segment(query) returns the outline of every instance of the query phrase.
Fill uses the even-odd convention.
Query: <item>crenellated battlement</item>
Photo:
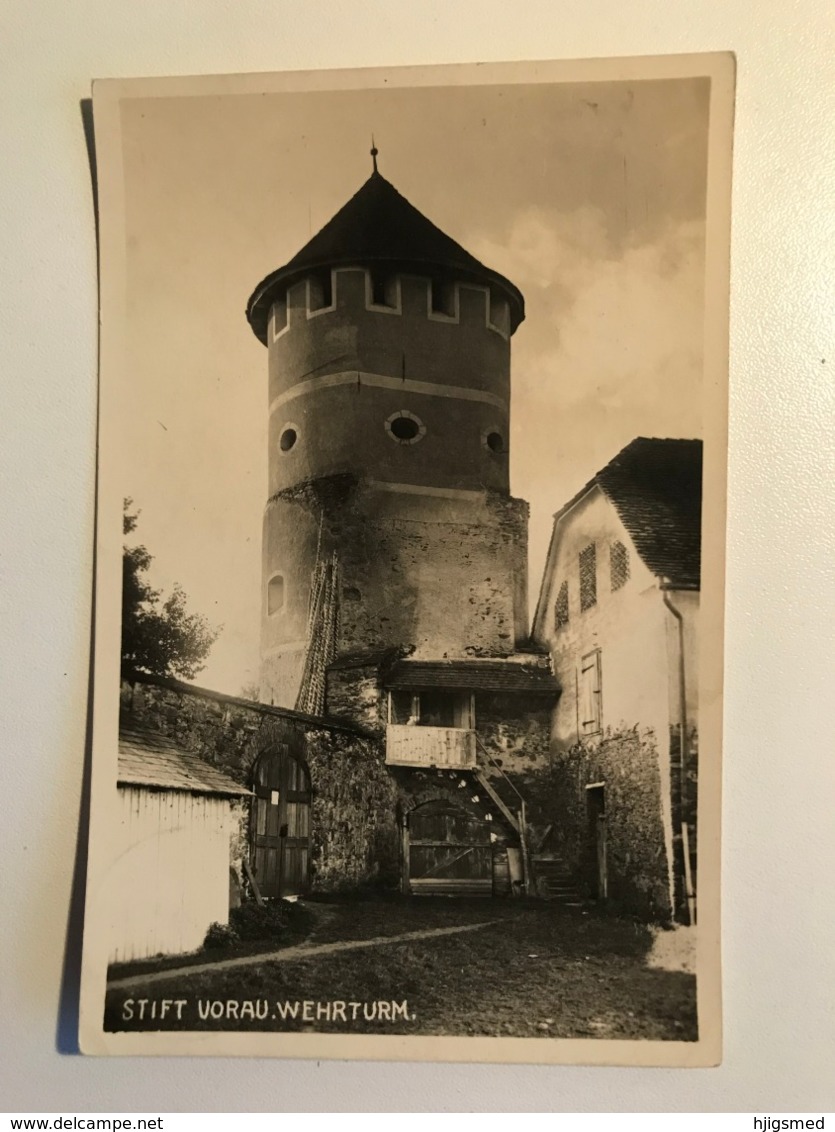
[[[349,311],[353,318],[363,312],[375,315],[424,317],[427,321],[453,325],[461,325],[494,333],[507,343],[511,333],[509,304],[507,298],[487,286],[472,282],[406,273],[383,273],[363,267],[340,267],[314,273],[294,283],[275,299],[270,312],[268,341],[271,345],[301,324],[343,311]]]
[[[385,382],[412,382],[417,387],[438,387],[456,390],[508,412],[510,392],[510,336],[507,330],[507,301],[485,285],[435,276],[398,272],[382,275],[365,267],[342,267],[320,272],[311,272],[289,286],[273,305],[268,327],[269,403],[271,409],[312,384],[323,384],[330,375],[354,375],[355,384],[363,384],[365,374]],[[421,414],[412,406],[397,403],[389,411],[404,407]]]

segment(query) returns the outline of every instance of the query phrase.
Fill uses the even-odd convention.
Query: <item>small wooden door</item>
[[[608,893],[607,840],[607,830],[605,806],[605,788],[602,784],[586,787],[588,826],[588,854],[590,887],[593,898],[603,900],[607,899]]]
[[[596,837],[597,862],[598,898],[605,901],[608,897],[607,836],[606,814],[602,813],[597,816]]]
[[[473,814],[446,801],[428,802],[412,810],[408,819],[406,861],[408,872],[408,888],[413,894],[434,895],[491,895],[493,887],[492,851],[489,824]]]
[[[287,744],[278,744],[275,748],[262,755],[256,765],[254,778],[253,872],[263,897],[275,898],[301,894],[307,890],[309,878],[310,848],[310,787],[308,773],[301,761],[291,755]]]

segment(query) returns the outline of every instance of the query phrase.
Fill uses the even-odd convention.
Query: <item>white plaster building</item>
[[[552,748],[556,765],[565,769],[555,826],[563,855],[586,877],[592,891],[665,916],[692,917],[695,864],[696,773],[698,728],[698,629],[701,523],[701,441],[639,438],[625,448],[555,515],[553,533],[533,628],[534,640],[548,648],[562,693],[553,719]],[[689,843],[687,869],[681,838]]]

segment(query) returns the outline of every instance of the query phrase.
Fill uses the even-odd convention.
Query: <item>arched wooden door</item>
[[[287,744],[279,744],[259,757],[254,773],[253,872],[263,897],[275,898],[301,894],[308,889],[310,856],[310,784],[307,770],[301,761],[291,755]]]
[[[447,801],[431,801],[413,809],[408,816],[408,841],[407,860],[409,889],[413,894],[434,895],[491,895],[493,890],[492,847],[489,825],[475,814]]]

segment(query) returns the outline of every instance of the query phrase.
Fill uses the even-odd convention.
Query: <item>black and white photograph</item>
[[[732,57],[707,56],[101,82],[93,96],[100,241],[101,345],[93,759],[81,1026],[84,1051],[692,1066],[721,1060],[719,877]]]

